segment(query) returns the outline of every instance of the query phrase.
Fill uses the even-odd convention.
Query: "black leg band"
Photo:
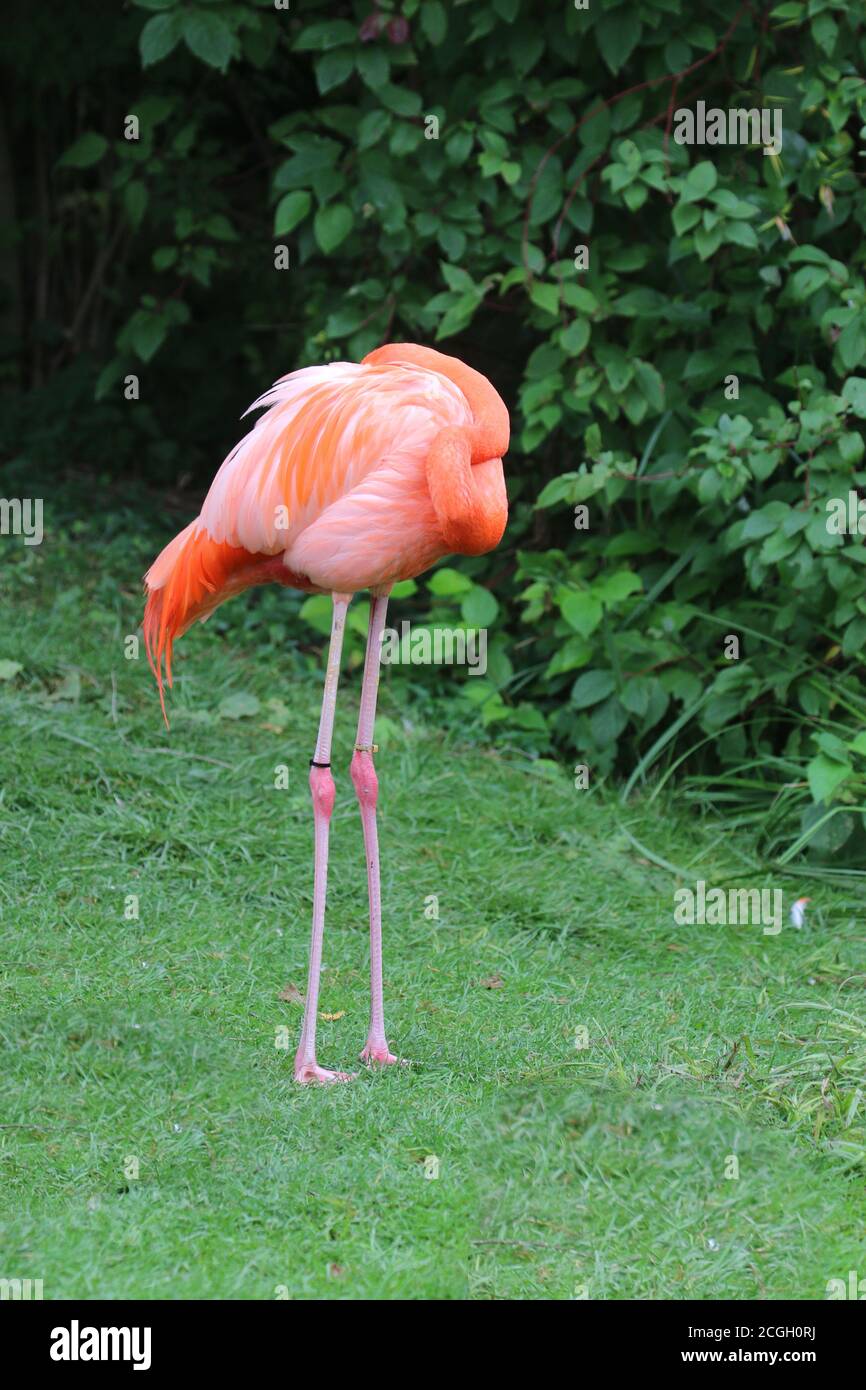
[[[311,758],[310,763],[310,767],[325,768],[330,768],[332,763],[328,762],[318,762]]]

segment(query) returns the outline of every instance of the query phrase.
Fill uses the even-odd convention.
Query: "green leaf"
[[[620,602],[634,593],[642,591],[643,586],[639,575],[631,570],[624,569],[608,575],[604,575],[596,581],[593,591],[601,600],[605,606]]]
[[[631,676],[626,680],[619,698],[621,703],[627,711],[641,719],[646,713],[648,708],[653,687],[653,681],[647,676]]]
[[[722,232],[720,228],[716,228],[709,232],[702,227],[697,227],[694,234],[695,247],[702,261],[709,259],[718,249],[722,241]]]
[[[583,637],[587,637],[599,626],[603,612],[601,601],[588,591],[579,591],[565,595],[560,606],[563,618]]]
[[[556,651],[550,661],[544,674],[546,679],[569,671],[585,665],[592,657],[592,647],[586,640],[576,635],[567,638],[563,644]]]
[[[733,243],[749,249],[757,249],[759,245],[757,234],[754,229],[749,223],[742,221],[727,221],[724,227],[724,238],[726,242]]]
[[[201,9],[185,13],[183,24],[183,37],[190,51],[205,64],[223,71],[227,68],[234,48],[234,39],[232,31],[221,16],[214,11]]]
[[[475,282],[464,268],[447,262],[442,262],[441,267],[443,278],[450,289],[458,292],[469,291],[474,291],[476,287]]]
[[[227,242],[238,240],[238,236],[234,228],[226,216],[220,213],[215,213],[207,218],[204,225],[205,231],[216,240]]]
[[[650,363],[640,360],[635,363],[635,374],[637,382],[643,394],[649,403],[658,413],[664,409],[665,399],[665,387],[663,379],[655,367]]]
[[[851,764],[832,759],[820,752],[807,766],[807,777],[814,802],[828,802],[836,789],[853,771]]]
[[[295,50],[303,51],[327,50],[347,44],[353,44],[357,38],[357,27],[345,19],[334,19],[310,25],[302,31],[295,44]]]
[[[463,254],[466,247],[466,237],[459,229],[447,226],[440,229],[438,236],[439,244],[449,257],[454,258]]]
[[[571,694],[571,703],[579,709],[583,709],[599,703],[610,695],[614,691],[616,683],[613,675],[610,671],[598,669],[592,669],[581,674],[575,681]]]
[[[445,39],[447,32],[447,16],[445,8],[438,0],[424,0],[421,11],[421,28],[430,43],[434,46],[439,46]]]
[[[661,293],[646,286],[641,286],[627,292],[616,300],[614,306],[616,313],[631,317],[642,317],[651,318],[663,315],[668,305],[668,301]]]
[[[691,168],[685,180],[684,186],[680,196],[682,203],[688,204],[703,198],[715,187],[717,180],[717,173],[716,166],[711,162],[706,160],[700,162]]]
[[[632,379],[635,372],[635,365],[618,345],[606,344],[603,349],[599,346],[597,353],[599,360],[603,364],[606,375],[612,390],[618,394],[623,391]]]
[[[319,92],[323,95],[344,82],[354,72],[354,55],[351,49],[344,48],[327,51],[316,63],[315,67],[316,79]]]
[[[388,80],[390,65],[387,55],[379,46],[366,45],[356,57],[356,67],[364,83],[374,92],[381,88]]]
[[[123,364],[116,358],[105,365],[98,375],[94,391],[94,399],[98,401],[103,400],[108,394],[111,389],[123,374]]]
[[[431,593],[438,597],[447,597],[459,594],[463,594],[472,589],[472,581],[464,574],[450,567],[443,567],[434,571],[427,581],[427,587]]]
[[[648,188],[642,183],[635,183],[624,190],[623,199],[629,211],[634,212],[638,210],[647,201],[648,195]]]
[[[139,181],[135,180],[129,183],[124,191],[124,205],[127,216],[133,228],[137,229],[141,222],[148,203],[148,191],[144,184]]]
[[[751,511],[742,524],[742,540],[749,541],[763,538],[777,530],[787,511],[783,503],[770,503],[763,508]]]
[[[312,202],[309,192],[301,190],[288,193],[280,200],[275,211],[274,222],[274,235],[279,236],[291,232],[308,214],[311,208]]]
[[[399,581],[392,586],[390,593],[390,597],[394,599],[400,599],[411,596],[417,592],[418,586],[414,579]]]
[[[617,698],[611,697],[596,708],[590,717],[591,736],[596,744],[603,748],[612,748],[628,721],[627,713]]]
[[[596,23],[595,34],[597,43],[602,56],[610,71],[615,74],[621,70],[634,50],[641,36],[642,24],[636,7],[630,7],[625,9],[621,8],[614,12],[602,14]]]
[[[677,204],[672,211],[672,221],[677,235],[682,236],[699,222],[701,217],[701,212],[694,202],[684,201]]]
[[[396,114],[405,117],[413,117],[421,113],[422,99],[419,93],[408,88],[403,88],[391,83],[386,83],[376,92],[383,105]]]
[[[787,288],[792,299],[798,303],[804,302],[829,280],[829,272],[824,266],[810,265],[805,265],[790,277]]]
[[[157,271],[163,271],[169,269],[176,263],[178,256],[178,250],[175,246],[159,247],[154,252],[152,258],[152,264]]]
[[[130,324],[130,336],[133,348],[142,361],[150,361],[166,337],[168,326],[166,319],[161,315],[139,310],[134,314]]]
[[[858,418],[866,419],[866,378],[860,377],[851,377],[845,381],[842,390],[843,399]]]
[[[218,708],[218,713],[221,718],[235,720],[255,716],[260,712],[261,704],[257,696],[248,692],[237,692],[222,699]]]
[[[274,176],[273,185],[277,191],[309,186],[315,176],[333,170],[344,148],[334,140],[316,138],[306,145],[296,154],[279,166]]]
[[[329,636],[332,628],[332,602],[328,594],[315,594],[305,600],[299,611],[299,616],[319,633],[324,636]]]
[[[362,119],[358,127],[358,145],[361,150],[367,149],[379,143],[391,124],[391,116],[386,110],[377,109],[367,113]]]
[[[575,319],[562,332],[559,337],[560,345],[571,355],[576,356],[583,352],[589,341],[591,332],[589,323],[583,319]]]
[[[139,48],[143,69],[152,66],[166,56],[174,49],[181,37],[181,13],[176,10],[170,13],[157,15],[149,19],[142,30],[139,40]]]
[[[564,500],[570,498],[572,487],[580,476],[576,473],[568,473],[559,475],[546,484],[539,495],[536,504],[537,509],[547,507]]]
[[[833,53],[838,35],[838,27],[833,19],[829,14],[823,13],[812,19],[811,24],[811,31],[816,43],[829,56]]]
[[[806,806],[802,813],[800,821],[800,832],[808,837],[808,848],[824,855],[835,855],[850,837],[855,827],[854,815],[846,813],[839,814],[835,809],[829,816],[826,807],[819,803]]]
[[[475,584],[461,602],[461,613],[464,621],[467,625],[475,627],[488,627],[495,621],[499,608],[498,601],[488,590]]]
[[[866,324],[862,315],[858,314],[844,329],[838,339],[837,346],[841,360],[846,370],[851,370],[862,363],[866,354]]]
[[[78,138],[64,153],[58,161],[60,167],[86,168],[95,164],[103,157],[108,148],[108,140],[102,135],[95,132],[87,132]]]
[[[440,322],[436,332],[437,341],[461,331],[470,321],[483,297],[483,290],[476,288],[463,294],[447,309]]]
[[[344,203],[333,203],[318,209],[314,221],[314,235],[317,243],[324,254],[329,255],[347,238],[353,227],[354,218],[350,208]]]

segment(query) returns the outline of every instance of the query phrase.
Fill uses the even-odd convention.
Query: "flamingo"
[[[316,1028],[326,900],[329,826],[336,795],[330,760],[343,635],[349,601],[358,590],[370,590],[371,603],[358,723],[350,773],[360,808],[367,870],[370,931],[370,1021],[360,1060],[370,1067],[394,1065],[384,1026],[380,881],[376,812],[378,793],[373,737],[383,633],[389,592],[396,582],[415,577],[448,554],[480,555],[498,546],[508,518],[502,461],[510,440],[507,407],[487,378],[458,359],[415,344],[386,344],[356,363],[340,362],[304,368],[281,378],[248,409],[268,408],[224,460],[206,496],[200,515],[164,548],[145,576],[144,640],[166,720],[163,671],[170,687],[173,642],[194,622],[206,619],[224,600],[256,584],[271,583],[332,596],[332,622],[318,734],[309,773],[314,835],[314,890],[308,981],[300,1040],[294,1062],[294,1079],[301,1084],[346,1082],[358,1074],[320,1067],[316,1053]]]

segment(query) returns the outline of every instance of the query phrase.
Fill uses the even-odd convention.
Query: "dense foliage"
[[[686,769],[697,792],[772,805],[767,844],[802,828],[827,850],[856,845],[858,799],[865,788],[866,551],[860,537],[829,528],[826,503],[865,484],[866,328],[864,148],[866,32],[861,9],[840,0],[689,4],[687,0],[591,0],[585,9],[520,0],[243,3],[137,0],[123,11],[82,5],[73,35],[46,10],[21,23],[9,47],[5,203],[18,235],[5,243],[4,383],[21,394],[11,430],[22,453],[170,482],[182,474],[203,483],[236,435],[235,416],[277,375],[307,362],[359,356],[386,339],[437,343],[488,372],[512,407],[511,524],[501,551],[404,587],[401,617],[485,624],[492,632],[488,675],[461,683],[466,709],[497,734],[544,756],[557,749],[598,773]],[[678,144],[676,111],[705,107],[780,110],[784,135],[778,154],[752,144]],[[321,626],[323,603],[311,599],[301,613]],[[140,399],[127,400],[129,373],[138,376]]]

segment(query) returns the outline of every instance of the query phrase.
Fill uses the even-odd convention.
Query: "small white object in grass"
[[[804,925],[806,908],[811,900],[809,897],[801,897],[793,903],[790,913],[790,920],[793,927],[800,930]]]
[[[707,1241],[707,1245],[709,1250],[714,1251],[718,1250],[720,1247],[718,1242],[714,1238],[710,1237]]]

